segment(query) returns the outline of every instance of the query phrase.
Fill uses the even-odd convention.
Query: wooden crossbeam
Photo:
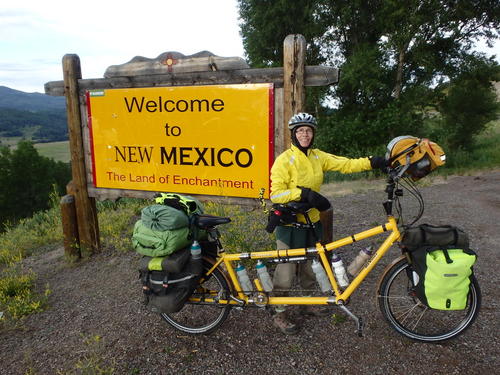
[[[184,73],[170,73],[162,74],[90,79],[78,79],[78,86],[80,91],[99,89],[176,86],[211,85],[255,83],[273,83],[276,88],[283,87],[283,78],[284,70],[281,66],[276,68],[252,69],[245,69],[229,71],[219,71]],[[305,86],[321,86],[330,85],[338,83],[339,75],[339,69],[326,66],[305,66],[304,83]],[[64,96],[64,81],[52,81],[45,84],[45,93],[52,96]]]

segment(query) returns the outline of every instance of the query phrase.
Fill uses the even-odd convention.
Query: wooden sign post
[[[288,129],[288,120],[295,114],[305,111],[305,62],[306,42],[304,36],[295,34],[287,36],[284,41],[284,71],[283,75],[284,81],[284,111],[283,125],[285,129]],[[290,145],[290,132],[285,130],[286,138],[286,145]]]
[[[100,245],[99,231],[95,199],[88,195],[82,131],[82,118],[80,110],[80,98],[78,84],[78,80],[82,78],[81,73],[80,61],[78,56],[73,54],[68,54],[63,57],[63,70],[68,122],[72,175],[73,180],[77,222],[78,234],[80,245],[80,250],[84,253],[93,253],[99,251]]]
[[[288,128],[288,120],[295,114],[305,111],[306,94],[305,91],[305,71],[306,43],[305,38],[301,35],[295,34],[286,36],[284,43],[284,100],[283,109],[284,115],[283,120],[284,136],[284,143],[287,147],[291,144],[290,135]],[[323,235],[322,242],[327,243],[333,241],[333,210],[331,207],[329,210],[321,212],[320,217],[323,228]]]
[[[292,115],[305,110],[305,86],[323,86],[338,83],[338,70],[332,67],[322,66],[305,66],[306,41],[302,35],[288,35],[284,42],[284,68],[249,69],[242,58],[223,58],[204,52],[190,56],[185,56],[176,52],[167,52],[154,59],[137,57],[128,63],[108,68],[103,79],[82,79],[79,59],[77,55],[69,54],[64,56],[63,61],[64,81],[49,82],[45,84],[45,94],[66,96],[73,181],[67,186],[68,194],[73,195],[76,215],[71,214],[72,199],[65,199],[62,208],[66,213],[64,217],[70,218],[76,216],[76,225],[65,227],[70,238],[64,243],[73,244],[77,241],[84,252],[90,254],[98,251],[100,246],[97,214],[95,199],[116,199],[120,197],[151,198],[155,193],[151,191],[96,187],[94,165],[92,160],[91,139],[87,114],[89,93],[96,95],[109,89],[128,89],[185,86],[251,84],[271,84],[274,94],[270,97],[273,102],[268,106],[275,110],[270,117],[274,122],[273,136],[269,144],[274,144],[274,158],[290,146],[290,133],[287,126],[288,121]],[[248,204],[256,204],[256,198],[227,197],[199,195],[196,198],[227,203]],[[74,257],[75,253],[74,246],[68,245],[67,253]],[[326,233],[331,227],[331,222],[324,225]]]

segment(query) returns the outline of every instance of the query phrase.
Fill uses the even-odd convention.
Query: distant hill
[[[48,142],[68,140],[67,125],[67,121],[64,97],[53,97],[38,93],[28,93],[12,89],[4,86],[0,86],[0,137],[23,137],[33,140],[33,142]]]
[[[5,108],[21,110],[25,110],[33,112],[56,110],[65,110],[65,97],[55,97],[37,93],[28,93],[12,89],[4,86],[0,86],[0,108]]]

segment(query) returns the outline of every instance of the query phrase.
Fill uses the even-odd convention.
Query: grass
[[[2,271],[0,279],[0,327],[5,326],[10,326],[14,325],[24,317],[33,313],[41,311],[46,307],[50,290],[47,286],[43,295],[38,294],[35,289],[36,275],[30,272],[26,273],[22,272],[15,266],[11,266]]]
[[[124,198],[116,202],[105,201],[97,203],[99,228],[100,233],[101,245],[104,248],[119,252],[131,251],[131,239],[134,222],[139,218],[141,209],[150,204],[150,201],[139,199]]]
[[[33,272],[22,272],[19,265],[23,258],[41,252],[58,245],[62,242],[62,227],[59,207],[55,205],[57,197],[52,196],[52,209],[35,213],[31,218],[23,219],[15,225],[11,224],[5,224],[5,231],[0,234],[0,328],[5,327],[16,326],[26,316],[45,309],[50,291],[48,285],[42,295],[36,289],[36,276]]]
[[[469,151],[461,150],[454,150],[448,153],[446,166],[441,173],[445,175],[454,174],[465,174],[477,170],[497,168],[500,166],[500,147],[498,146],[500,142],[500,119],[491,123],[487,130],[475,138],[475,145],[473,149]]]
[[[12,147],[16,147],[19,142],[25,139],[24,137],[1,137],[0,135],[0,147],[7,147],[11,148]]]
[[[221,233],[225,250],[230,253],[239,252],[248,252],[254,249],[269,250],[274,249],[274,236],[267,233],[264,229],[267,223],[267,217],[262,208],[254,209],[248,207],[224,205],[211,203],[205,204],[205,213],[220,216],[226,216],[231,218],[231,223],[224,225],[218,227]]]
[[[38,143],[34,144],[34,145],[40,155],[50,158],[54,159],[56,161],[66,162],[64,163],[70,162],[71,157],[69,147],[69,141],[61,141],[59,142]]]
[[[65,373],[65,375],[76,374],[101,375],[111,375],[116,373],[114,365],[106,363],[102,358],[102,356],[106,349],[105,347],[103,338],[99,335],[90,335],[86,337],[82,335],[86,349],[82,357],[75,365],[75,369]]]
[[[16,224],[4,224],[5,232],[0,234],[0,265],[10,265],[16,263],[25,257],[44,250],[54,245],[54,243],[62,242],[62,229],[60,211],[58,204],[58,198],[52,194],[51,209],[35,213],[31,218],[22,219]]]
[[[61,141],[59,142],[35,143],[34,146],[37,150],[40,155],[59,161],[67,163],[70,162],[71,156],[69,148],[69,141]],[[14,149],[16,148],[18,143],[23,140],[32,139],[29,137],[0,137],[0,147],[4,146]]]

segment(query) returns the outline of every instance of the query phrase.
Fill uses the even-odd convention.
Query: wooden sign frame
[[[305,110],[305,86],[323,86],[338,83],[339,73],[337,68],[321,66],[305,66],[306,41],[302,35],[288,35],[284,41],[284,68],[220,70],[214,69],[215,64],[210,65],[211,70],[202,72],[189,72],[175,73],[175,69],[163,73],[117,76],[99,79],[82,79],[80,61],[76,54],[66,54],[62,60],[64,80],[45,83],[45,94],[66,97],[72,172],[72,181],[68,186],[68,194],[73,195],[76,214],[77,225],[67,225],[63,223],[63,227],[77,228],[77,233],[64,234],[79,242],[79,247],[91,253],[98,251],[100,247],[97,214],[95,199],[103,200],[108,199],[114,200],[120,197],[151,198],[155,193],[150,191],[94,188],[93,181],[86,94],[88,90],[119,88],[134,88],[233,84],[252,83],[272,83],[274,87],[274,157],[278,155],[290,146],[290,137],[286,122],[294,114]],[[196,197],[202,200],[221,201],[232,204],[255,204],[256,199],[200,195]]]

